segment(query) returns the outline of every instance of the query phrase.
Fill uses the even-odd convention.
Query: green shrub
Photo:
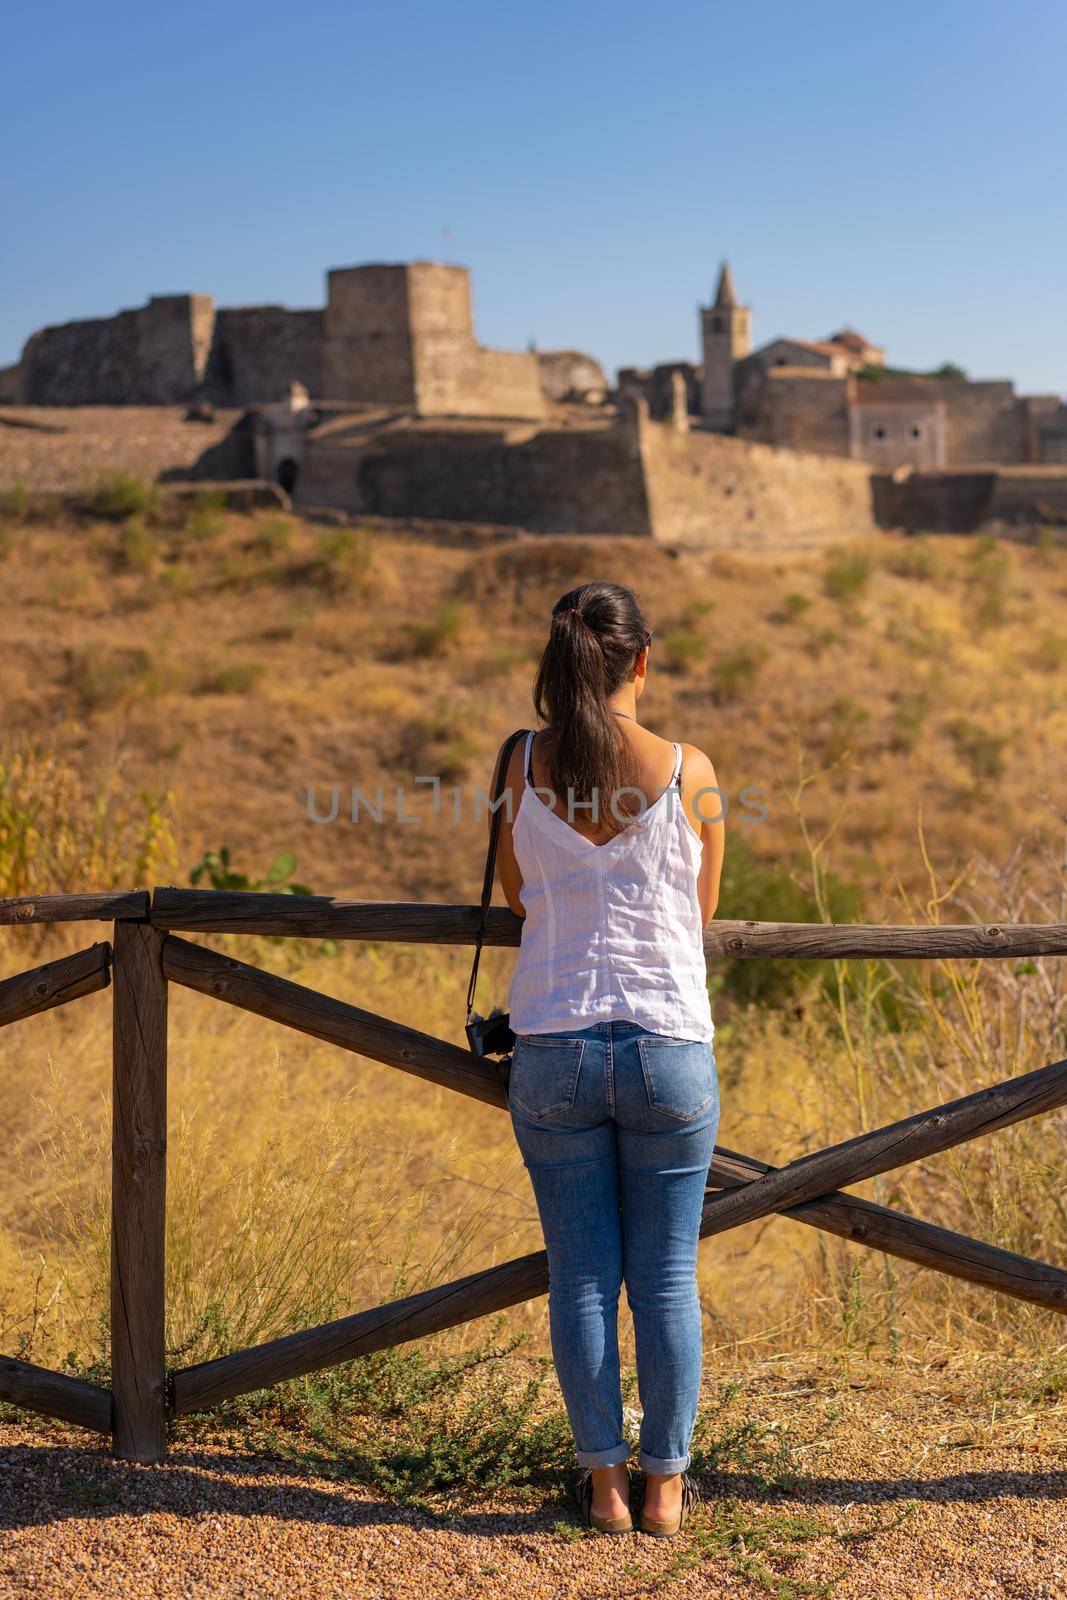
[[[717,661],[714,668],[713,698],[718,702],[734,701],[740,698],[752,688],[763,665],[770,656],[766,646],[745,644]]]
[[[823,584],[826,594],[841,605],[846,606],[853,604],[866,587],[871,573],[871,558],[864,550],[839,549],[830,554],[823,576]]]
[[[411,641],[412,653],[417,656],[435,656],[444,653],[460,633],[466,618],[466,608],[459,602],[450,602],[441,608],[435,617],[415,630]]]
[[[913,749],[931,708],[928,697],[918,694],[901,694],[896,699],[889,738],[889,748],[893,753],[906,754]]]
[[[278,514],[271,514],[257,519],[255,534],[251,542],[252,548],[269,554],[285,551],[291,546],[296,528],[290,519]]]
[[[156,555],[156,544],[141,514],[136,514],[128,519],[122,528],[120,536],[120,552],[122,565],[131,570],[145,571],[150,568]]]
[[[68,680],[86,711],[106,709],[140,696],[154,697],[164,692],[170,674],[164,669],[150,650],[143,648],[107,652],[95,646],[67,650]]]
[[[897,577],[919,581],[931,581],[941,574],[942,566],[928,540],[922,536],[911,536],[899,548],[886,558],[885,565],[887,570]]]
[[[353,528],[338,528],[321,533],[318,538],[316,559],[311,562],[297,561],[291,568],[291,576],[295,579],[306,578],[330,595],[336,596],[362,590],[370,570],[372,549],[370,540],[365,533]]]
[[[104,473],[97,479],[83,498],[86,509],[92,514],[109,521],[122,521],[129,517],[157,517],[160,509],[160,492],[158,486],[125,472]]]
[[[159,581],[164,588],[174,595],[184,594],[189,589],[192,579],[192,570],[182,562],[173,562],[165,567],[161,573]]]
[[[976,622],[983,626],[994,626],[1004,622],[1006,615],[1006,593],[1010,578],[1011,566],[1009,554],[993,534],[985,534],[978,539],[971,554],[968,581],[971,606]]]
[[[207,672],[198,680],[197,689],[200,694],[245,694],[252,690],[264,674],[265,668],[260,662],[234,661]]]
[[[0,519],[10,523],[20,524],[26,521],[29,508],[29,499],[26,485],[18,479],[14,484],[0,495]]]
[[[707,654],[709,640],[703,635],[693,631],[681,629],[668,633],[662,640],[661,664],[666,671],[679,674],[692,670]]]
[[[224,490],[206,488],[197,492],[193,504],[184,521],[183,532],[186,537],[197,542],[206,542],[217,538],[225,530],[228,499]]]
[[[482,747],[472,728],[473,712],[469,706],[454,703],[443,697],[437,697],[425,711],[407,724],[401,738],[400,760],[416,774],[434,774],[444,783],[459,782],[470,769],[471,763],[482,755]]]
[[[1002,777],[1004,770],[1004,751],[1007,740],[977,725],[967,718],[961,716],[954,719],[948,730],[959,756],[967,765],[977,782],[993,782]]]
[[[716,919],[814,923],[821,921],[813,894],[785,864],[763,862],[754,855],[740,823],[731,827],[728,819],[729,839],[725,853]],[[833,979],[833,962],[768,958],[725,962],[720,992],[733,1001],[779,1008],[794,1001],[801,992]],[[830,872],[825,875],[824,887],[832,922],[857,921],[860,908],[859,890]]]
[[[1057,672],[1067,666],[1067,640],[1060,634],[1048,632],[1043,635],[1034,648],[1029,658],[1032,666],[1037,670],[1045,672]]]
[[[847,696],[841,696],[833,701],[828,710],[830,729],[823,747],[824,758],[831,764],[842,759],[855,747],[859,734],[870,719],[870,712],[864,705]]]
[[[303,896],[311,896],[313,892],[308,886],[292,881],[297,865],[297,855],[291,850],[284,851],[276,857],[263,878],[254,878],[237,870],[232,866],[229,848],[223,845],[218,851],[206,851],[200,861],[190,872],[190,883],[198,886],[205,878],[213,890],[248,891],[265,891]]]

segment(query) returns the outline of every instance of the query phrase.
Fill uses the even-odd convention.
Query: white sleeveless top
[[[604,1021],[624,1020],[673,1037],[711,1042],[713,1033],[697,882],[703,844],[686,815],[681,795],[681,746],[675,743],[676,761],[670,786],[627,826],[605,843],[597,846],[547,806],[535,790],[530,765],[533,730],[525,743],[525,783],[512,828],[513,849],[523,880],[520,897],[525,911],[519,955],[508,993],[510,1024],[515,1034],[576,1031]]]

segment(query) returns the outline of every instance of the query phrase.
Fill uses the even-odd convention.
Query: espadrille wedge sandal
[[[684,1526],[690,1511],[700,1498],[700,1492],[696,1482],[686,1473],[682,1473],[682,1496],[678,1516],[670,1520],[657,1519],[646,1516],[642,1505],[638,1518],[637,1526],[640,1531],[655,1537],[672,1537],[678,1534]]]
[[[592,1511],[593,1486],[591,1470],[587,1468],[577,1468],[574,1473],[573,1488],[579,1510],[583,1518],[591,1528],[600,1533],[614,1535],[634,1532],[634,1523],[630,1512],[619,1518],[606,1518],[599,1516]]]

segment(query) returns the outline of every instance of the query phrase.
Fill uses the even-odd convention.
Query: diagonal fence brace
[[[163,944],[163,968],[168,979],[352,1051],[503,1108],[506,1104],[503,1086],[494,1067],[460,1048],[206,948],[170,935]],[[787,1205],[782,1208],[792,1219],[941,1272],[1058,1310],[1067,1303],[1067,1275],[1053,1267],[846,1194],[826,1194],[801,1206]],[[711,1186],[728,1187],[747,1184],[773,1170],[765,1164],[718,1147],[711,1167]]]
[[[1067,1104],[1067,1059],[1053,1064],[836,1145],[769,1171],[754,1181],[722,1192],[703,1205],[700,1237],[715,1235],[777,1211],[788,1210],[837,1190],[941,1152],[959,1144]]]
[[[104,940],[90,947],[0,981],[0,1026],[38,1014],[107,987],[110,981],[111,945]]]
[[[204,1408],[226,1399],[450,1327],[545,1292],[548,1286],[547,1252],[541,1251],[411,1297],[182,1370],[172,1376],[172,1403],[175,1416]],[[824,1206],[843,1198],[830,1192],[838,1182],[854,1182],[904,1165],[1067,1102],[1067,1060],[874,1131],[725,1190],[705,1203],[700,1231],[702,1238],[776,1211],[818,1200]]]

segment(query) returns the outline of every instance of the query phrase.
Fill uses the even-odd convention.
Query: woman
[[[646,1476],[640,1527],[665,1537],[677,1532],[696,1493],[687,1469],[702,1368],[702,1320],[695,1278],[699,1220],[720,1111],[702,933],[716,909],[724,846],[722,812],[713,764],[699,749],[663,739],[638,722],[638,703],[646,685],[652,634],[631,591],[617,584],[596,581],[569,591],[555,605],[533,692],[540,728],[516,746],[507,771],[497,861],[506,901],[525,923],[508,999],[515,1044],[509,1086],[511,1121],[534,1190],[548,1254],[550,1331],[555,1364],[577,1447],[579,1504],[591,1525],[604,1532],[631,1532],[629,1446],[624,1439],[617,1332],[618,1297],[623,1281],[634,1320],[639,1394],[643,1409],[638,1464]]]

